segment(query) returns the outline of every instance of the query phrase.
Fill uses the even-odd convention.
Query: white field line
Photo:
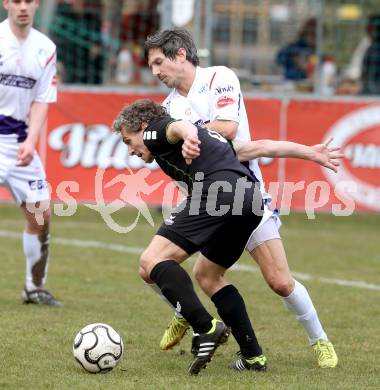
[[[72,246],[84,248],[93,248],[109,250],[122,253],[137,254],[141,254],[145,248],[129,246],[118,244],[108,243],[100,241],[86,240],[73,239],[54,237],[51,241],[52,243],[57,245]],[[292,272],[293,276],[300,280],[305,280],[309,281],[314,280],[322,283],[333,284],[341,286],[351,287],[363,289],[380,291],[380,285],[373,284],[362,281],[351,281],[347,280],[321,277],[316,277],[312,275],[303,273]],[[237,271],[250,272],[252,273],[259,272],[258,267],[250,265],[236,264],[230,270]],[[22,236],[20,233],[0,230],[0,237],[21,240]]]
[[[119,244],[106,243],[106,242],[90,240],[85,240],[62,238],[58,238],[56,237],[51,239],[51,242],[58,245],[71,246],[86,248],[93,248],[111,250],[117,252],[135,254],[141,254],[144,248],[137,247],[127,246]],[[15,232],[8,232],[0,229],[0,237],[6,238],[17,239],[22,239],[22,234]]]

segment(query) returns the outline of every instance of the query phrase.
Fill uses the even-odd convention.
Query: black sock
[[[159,286],[163,294],[173,306],[179,311],[192,327],[195,333],[206,333],[212,328],[212,316],[209,314],[200,301],[194,290],[192,281],[187,273],[178,263],[173,260],[167,260],[157,264],[152,270],[149,277]]]
[[[257,340],[247,312],[244,301],[237,289],[232,285],[227,285],[214,294],[211,299],[214,303],[221,318],[226,325],[230,327],[232,333],[240,347],[240,351],[244,357],[249,358],[261,355],[262,354],[262,350]]]

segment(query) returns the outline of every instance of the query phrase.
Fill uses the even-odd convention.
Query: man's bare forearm
[[[30,112],[30,118],[29,122],[28,135],[27,139],[35,145],[36,145],[42,128],[43,128],[47,118],[48,110],[48,103],[33,102]]]
[[[267,157],[280,158],[278,157],[296,158],[308,160],[313,160],[315,156],[315,151],[309,146],[287,141],[257,140],[259,141],[234,141],[234,147],[240,161],[248,161],[260,157]]]

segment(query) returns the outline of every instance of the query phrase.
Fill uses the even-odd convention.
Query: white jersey
[[[32,28],[26,40],[20,43],[10,28],[8,20],[4,20],[0,25],[0,142],[21,142],[26,139],[28,123],[28,115],[33,101],[47,103],[55,102],[57,98],[56,78],[56,46],[47,36]]]
[[[235,73],[229,68],[222,66],[215,66],[206,68],[197,67],[194,81],[186,97],[183,96],[174,88],[164,101],[163,105],[171,116],[176,119],[186,119],[197,125],[202,125],[215,120],[232,120],[239,124],[237,132],[236,139],[245,140],[251,140],[249,125],[239,81]],[[257,160],[252,160],[249,164],[251,170],[257,179],[262,183],[262,176]],[[269,194],[266,194],[263,184],[261,189],[265,198],[270,198]]]

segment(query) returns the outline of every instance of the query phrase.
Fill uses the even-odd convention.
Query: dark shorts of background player
[[[262,215],[255,215],[252,210],[253,206],[253,202],[255,202],[255,210],[262,208],[262,200],[258,185],[245,190],[242,211],[239,215],[233,215],[232,210],[235,191],[230,192],[219,192],[216,203],[215,211],[224,205],[229,205],[230,209],[225,215],[219,216],[214,216],[209,214],[206,209],[207,195],[207,191],[202,191],[199,212],[196,216],[190,211],[191,199],[197,195],[194,193],[186,198],[186,206],[181,210],[172,212],[171,218],[165,221],[158,230],[157,234],[166,238],[184,250],[190,255],[199,251],[209,260],[227,269],[233,265],[240,257],[250,236],[262,219]],[[228,181],[234,187],[236,180],[239,176],[231,175]],[[222,179],[226,181],[226,175]]]

